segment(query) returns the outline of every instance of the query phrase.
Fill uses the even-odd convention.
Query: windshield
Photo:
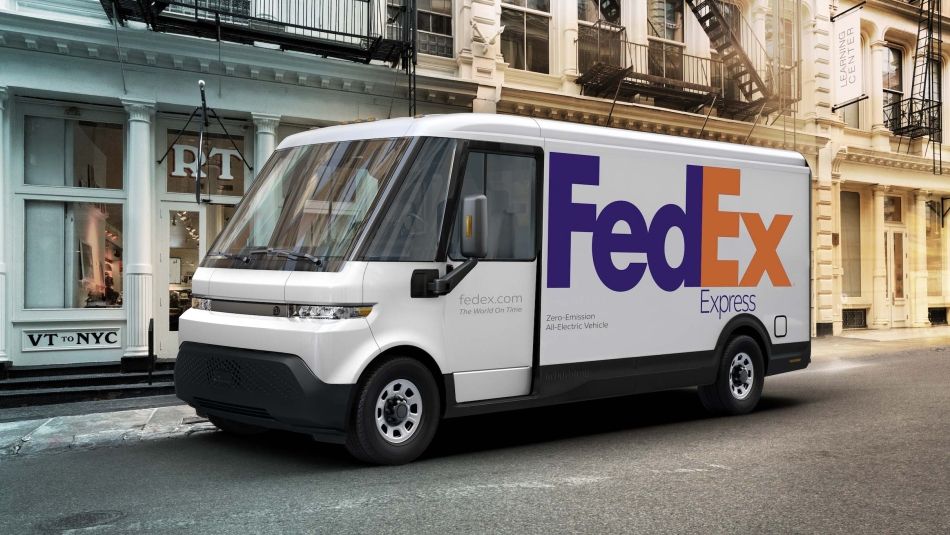
[[[214,243],[203,261],[201,266],[246,269],[334,271],[339,269],[385,185],[406,153],[411,140],[400,138],[349,141],[296,147],[280,150],[271,157],[227,226]]]

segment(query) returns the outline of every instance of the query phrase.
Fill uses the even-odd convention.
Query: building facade
[[[190,301],[190,276],[270,152],[287,135],[313,127],[407,115],[409,108],[408,78],[385,45],[415,26],[417,58],[414,113],[486,112],[539,117],[801,151],[813,169],[813,333],[839,333],[842,328],[924,326],[945,320],[950,300],[944,209],[950,190],[933,170],[933,143],[894,136],[888,110],[912,89],[919,15],[918,3],[872,0],[861,10],[861,48],[867,99],[834,112],[833,15],[853,4],[787,0],[569,0],[416,0],[415,20],[407,20],[404,0],[340,0],[311,3],[307,17],[285,14],[287,2],[225,0],[200,3],[217,13],[218,34],[210,23],[215,13],[186,11],[191,2],[172,3],[159,17],[119,11],[123,3],[89,0],[0,0],[0,275],[0,363],[16,366],[58,365],[131,359],[147,354],[150,321],[159,357],[175,356],[177,319]],[[198,101],[197,80],[205,80],[208,103],[222,119],[210,122],[207,148],[199,152],[196,123],[186,124]],[[194,182],[199,157],[206,162],[200,203],[195,202]],[[932,60],[943,81],[946,49]],[[371,56],[353,56],[354,49],[372,48]],[[947,84],[939,83],[929,90],[939,97]],[[373,40],[353,35],[373,29]]]

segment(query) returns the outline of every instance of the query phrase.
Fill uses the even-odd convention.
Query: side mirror
[[[484,258],[487,254],[488,221],[487,216],[487,198],[484,194],[466,196],[463,200],[461,239],[461,254],[467,258]]]

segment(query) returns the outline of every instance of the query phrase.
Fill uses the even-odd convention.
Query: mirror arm
[[[438,296],[445,295],[451,292],[475,266],[478,262],[478,258],[468,258],[466,261],[451,271],[447,272],[445,276],[428,282],[427,288],[431,295]]]

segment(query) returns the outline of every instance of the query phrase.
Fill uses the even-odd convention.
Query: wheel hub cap
[[[411,381],[400,379],[388,383],[380,392],[376,404],[376,429],[388,443],[397,444],[404,442],[414,435],[420,424],[423,408],[422,399],[418,389]]]
[[[740,400],[746,399],[751,393],[754,382],[754,371],[751,358],[747,353],[738,353],[733,357],[730,367],[730,391],[734,398]]]

